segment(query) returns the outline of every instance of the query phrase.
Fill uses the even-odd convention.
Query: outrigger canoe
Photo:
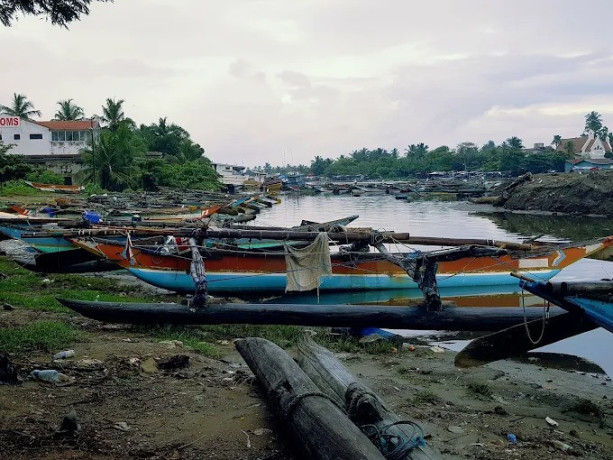
[[[590,244],[562,246],[547,250],[543,249],[536,252],[508,251],[503,255],[495,256],[464,257],[459,259],[439,262],[436,277],[438,288],[519,284],[517,279],[509,275],[511,271],[542,280],[548,280],[566,267],[613,244],[613,237],[607,237]],[[281,293],[285,291],[287,279],[284,252],[261,252],[202,248],[209,293]],[[380,253],[364,252],[340,252],[331,255],[332,274],[321,277],[320,291],[343,291],[381,289],[415,289],[419,286],[402,268]],[[181,293],[193,293],[195,286],[190,271],[191,258],[180,254],[164,254],[158,249],[135,246],[131,248],[131,258],[126,258],[125,247],[114,242],[99,242],[90,245],[90,249],[119,264],[141,280],[158,287]],[[419,252],[397,255],[409,259],[419,257]]]

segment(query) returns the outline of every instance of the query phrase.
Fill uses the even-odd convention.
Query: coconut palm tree
[[[592,111],[585,116],[585,132],[590,130],[596,133],[603,127],[602,121],[602,116],[598,112]]]
[[[521,149],[523,148],[523,144],[521,139],[515,136],[512,136],[506,140],[506,146],[507,144],[510,148],[517,149]]]
[[[82,108],[72,103],[72,99],[65,100],[56,102],[61,107],[56,113],[54,119],[59,120],[82,120],[84,117],[84,112]]]
[[[125,101],[124,99],[116,100],[107,97],[106,106],[102,106],[102,115],[99,119],[105,123],[107,128],[113,131],[117,130],[122,123],[127,122],[131,128],[135,125],[132,119],[125,117],[122,106]]]
[[[551,143],[555,146],[556,150],[562,142],[562,138],[561,135],[557,134],[556,135],[555,134]]]
[[[30,120],[32,116],[40,117],[42,113],[38,110],[35,110],[32,102],[28,101],[26,96],[22,94],[13,93],[13,102],[11,106],[0,105],[0,112],[10,115],[19,117],[23,119]]]
[[[133,185],[137,179],[133,176],[135,172],[134,163],[136,158],[143,157],[147,149],[142,137],[134,134],[127,123],[119,123],[116,130],[103,130],[95,144],[95,148],[91,145],[83,151],[84,162],[86,165],[84,181],[98,183],[102,188],[113,191],[121,191]]]

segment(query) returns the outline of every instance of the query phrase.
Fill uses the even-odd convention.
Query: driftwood
[[[469,201],[476,204],[492,204],[495,206],[503,206],[510,197],[516,187],[523,183],[531,180],[533,175],[529,172],[517,178],[503,189],[501,195],[493,196],[489,197],[469,198]]]
[[[449,305],[441,311],[428,311],[424,306],[398,307],[370,305],[342,305],[267,304],[211,303],[201,308],[193,308],[175,303],[135,303],[84,301],[57,298],[61,303],[87,317],[108,322],[139,324],[265,324],[340,327],[375,327],[401,329],[487,331],[500,330],[523,322],[524,314],[522,307],[454,307]],[[538,308],[528,308],[525,313],[529,321],[542,317],[542,310]],[[554,316],[564,313],[561,308],[553,307],[549,315]]]
[[[313,342],[308,336],[304,336],[299,344],[298,364],[317,386],[327,395],[347,410],[349,418],[367,435],[387,459],[432,459],[441,457],[424,442],[422,428],[414,422],[404,421],[397,415],[386,407],[380,398],[369,388],[359,381],[346,368],[329,350]]]
[[[248,338],[236,341],[236,348],[263,386],[274,411],[282,420],[282,425],[286,427],[295,441],[294,447],[300,449],[304,458],[328,460],[352,460],[356,459],[373,460],[384,458],[369,440],[347,417],[344,412],[337,404],[324,394],[319,389],[286,352],[273,343],[261,338]]]

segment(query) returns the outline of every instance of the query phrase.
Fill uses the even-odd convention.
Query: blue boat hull
[[[209,293],[284,293],[287,279],[285,273],[254,274],[250,273],[222,273],[207,273],[208,289]],[[391,289],[418,289],[417,284],[408,276],[391,276],[383,274],[370,274],[368,275],[330,275],[322,277],[320,291],[386,290]],[[131,267],[127,269],[136,277],[154,286],[185,294],[194,293],[195,285],[190,273],[176,271]],[[508,272],[499,273],[470,273],[450,275],[436,275],[439,288],[485,286],[518,285],[518,279],[511,276]],[[559,273],[559,269],[553,269],[524,274],[546,280]]]

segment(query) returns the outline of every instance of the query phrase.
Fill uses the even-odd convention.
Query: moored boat
[[[512,271],[540,279],[547,280],[571,264],[613,243],[613,236],[591,244],[543,249],[534,253],[508,251],[506,254],[497,256],[463,257],[456,260],[444,260],[438,263],[436,280],[439,287],[483,286],[517,284],[518,280],[510,275]],[[204,259],[209,292],[222,293],[284,292],[287,284],[287,270],[284,253],[279,251],[272,252],[214,248],[203,248],[201,252]],[[409,276],[406,271],[383,254],[366,252],[339,252],[331,255],[332,274],[321,276],[320,291],[341,291],[383,289],[418,289],[418,283]],[[194,285],[190,272],[191,257],[179,254],[163,254],[158,250],[135,246],[132,250],[132,256],[129,261],[123,256],[124,246],[110,242],[98,242],[95,249],[129,270],[136,277],[155,286],[183,293],[193,293]],[[418,257],[415,253],[396,255],[410,261],[411,257]]]

